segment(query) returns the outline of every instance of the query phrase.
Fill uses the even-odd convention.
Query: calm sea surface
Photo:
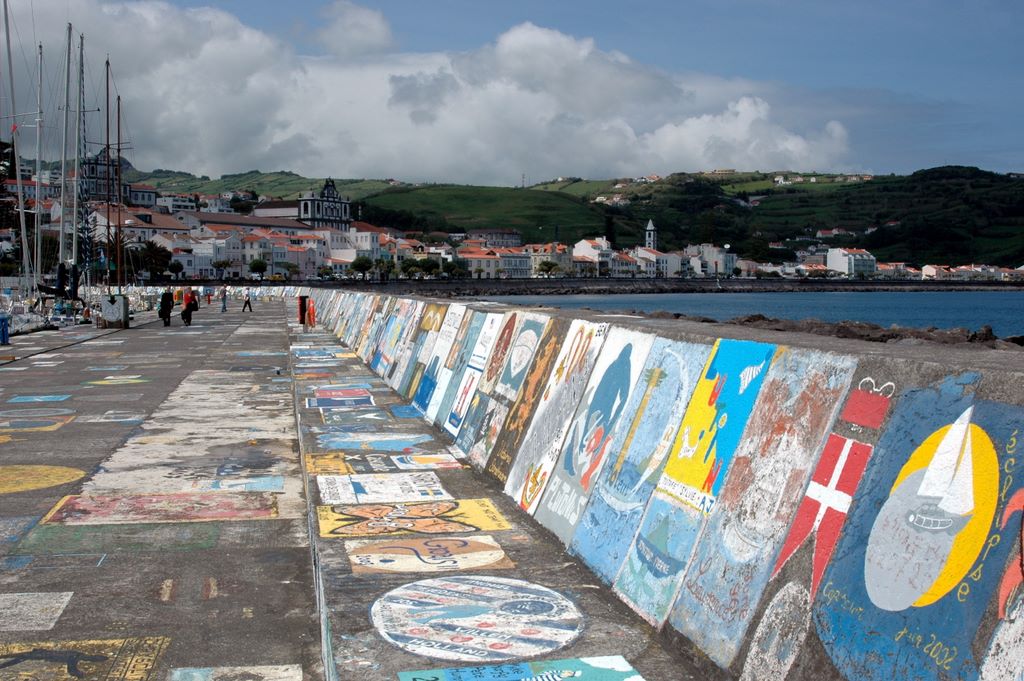
[[[832,322],[847,320],[867,322],[887,326],[955,328],[960,327],[976,330],[984,325],[990,325],[998,337],[1024,335],[1024,291],[878,292],[812,292],[646,294],[614,295],[495,296],[487,299],[515,304],[576,308],[584,307],[608,311],[635,310],[647,312],[662,311],[707,317],[722,321],[757,313],[768,317],[795,320],[812,318]]]

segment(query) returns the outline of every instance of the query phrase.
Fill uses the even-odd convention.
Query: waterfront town
[[[980,264],[952,266],[936,263],[915,267],[903,262],[879,262],[868,250],[838,244],[851,233],[841,228],[820,229],[798,243],[771,242],[769,248],[793,252],[797,258],[790,262],[759,262],[739,257],[727,244],[698,243],[673,251],[659,250],[658,226],[648,220],[642,245],[617,250],[603,235],[572,242],[524,243],[520,232],[497,225],[456,233],[441,232],[415,233],[362,221],[331,179],[294,199],[260,196],[242,188],[213,195],[160,193],[153,186],[120,182],[120,193],[114,190],[115,165],[101,152],[82,163],[81,182],[85,195],[96,198],[80,210],[96,244],[122,243],[129,254],[127,277],[141,283],[155,273],[131,254],[156,246],[170,254],[164,273],[185,280],[234,279],[307,280],[470,277],[476,279],[511,279],[569,277],[636,278],[719,278],[723,277],[828,278],[895,280],[1024,281],[1024,265],[1016,269]],[[39,199],[42,203],[37,215],[43,234],[57,235],[61,212],[59,172],[44,172],[37,175],[26,169],[22,185],[31,208]],[[0,252],[12,249],[17,237],[12,229],[0,232]],[[6,180],[8,198],[15,194],[16,180]],[[251,208],[245,215],[232,209],[241,202]]]

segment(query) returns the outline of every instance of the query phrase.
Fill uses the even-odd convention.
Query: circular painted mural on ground
[[[578,637],[583,627],[582,615],[573,603],[561,594],[539,585],[519,580],[486,576],[450,576],[411,583],[393,590],[376,601],[370,610],[373,623],[385,639],[411,653],[439,659],[465,661],[506,661],[542,655],[566,646]]]
[[[42,489],[72,482],[84,477],[85,472],[75,468],[57,466],[35,465],[8,465],[0,467],[0,495]]]

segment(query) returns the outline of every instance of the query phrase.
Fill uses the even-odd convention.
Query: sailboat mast
[[[16,122],[12,129],[13,160],[15,177],[16,181],[22,257],[22,274],[24,278],[30,276],[30,265],[25,212],[24,189],[20,169],[20,154],[18,140],[18,129]],[[8,0],[3,0],[5,36],[12,115],[16,115],[17,111],[15,100],[15,85],[10,36]],[[26,294],[23,289],[22,294]]]
[[[121,190],[122,184],[120,155],[121,151],[121,98],[119,94],[116,99],[116,120],[117,142],[117,153],[118,157],[117,161],[116,190],[118,195],[117,208],[117,223],[115,235],[117,260],[116,259],[118,290],[118,294],[121,294],[121,289],[123,277],[123,256],[122,233],[122,215]]]
[[[111,202],[110,183],[111,179],[110,156],[110,122],[109,118],[110,104],[110,62],[108,56],[105,63],[105,106],[106,130],[104,171],[105,173],[106,195],[105,199],[106,207],[106,266],[107,292],[109,296],[111,287],[110,266],[110,255],[111,235],[110,230]]]
[[[38,46],[37,75],[37,106],[36,129],[36,148],[35,219],[34,241],[35,245],[35,274],[37,282],[41,277],[41,258],[42,196],[42,158],[43,97],[42,90],[43,53],[43,47],[41,42]]]
[[[81,191],[80,169],[82,145],[82,137],[84,122],[84,35],[80,34],[79,48],[78,101],[76,124],[76,138],[75,161],[74,167],[75,173],[73,204],[72,264],[78,264],[79,200],[79,195]]]
[[[67,179],[67,152],[70,99],[70,77],[72,42],[72,24],[68,23],[67,28],[66,61],[64,97],[62,144],[61,163],[61,181],[60,202],[61,208],[59,228],[59,263],[65,263],[65,216],[67,205],[66,199]]]

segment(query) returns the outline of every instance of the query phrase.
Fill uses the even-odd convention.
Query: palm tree
[[[169,267],[173,257],[171,252],[166,248],[158,244],[151,240],[144,243],[139,251],[141,262],[140,268],[148,272],[151,281],[157,281]]]

